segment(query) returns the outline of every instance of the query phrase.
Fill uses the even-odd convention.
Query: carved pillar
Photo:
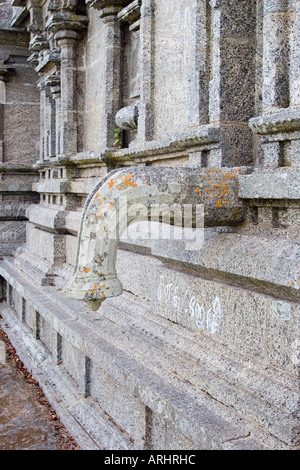
[[[123,107],[119,110],[115,117],[118,128],[123,129],[123,147],[133,146],[137,135],[138,118],[140,99],[140,69],[141,65],[140,56],[140,12],[142,0],[134,0],[118,14],[119,21],[124,24],[123,37],[124,48],[123,53],[122,94],[122,103]]]
[[[6,68],[0,68],[0,164],[4,162],[4,107],[6,100],[5,78],[5,76],[7,72]]]
[[[60,121],[61,119],[60,132],[60,154],[65,154],[69,155],[77,153],[77,120],[76,97],[76,48],[79,37],[78,33],[75,31],[59,31],[56,35],[57,42],[61,49],[61,98],[60,102],[61,106]]]
[[[59,153],[60,146],[57,145],[60,140],[60,75],[48,75],[46,79],[47,92],[48,108],[49,108],[48,115],[48,137],[47,148],[49,157],[53,157]]]
[[[210,62],[211,56],[210,32],[211,24],[211,9],[209,2],[201,0],[194,0],[191,5],[191,9],[185,9],[184,23],[182,26],[186,32],[185,37],[185,47],[188,52],[185,53],[185,61],[190,69],[188,81],[189,85],[188,94],[188,118],[190,126],[208,123],[209,119],[209,76],[211,64]]]
[[[131,1],[121,0],[86,0],[86,4],[99,10],[99,14],[105,25],[105,37],[104,44],[106,56],[105,63],[105,100],[103,104],[105,111],[105,119],[103,124],[104,128],[102,133],[103,137],[102,148],[112,148],[115,140],[114,130],[116,126],[115,119],[116,114],[121,106],[121,54],[122,50],[121,37],[121,29],[118,14],[124,6],[128,5]]]
[[[229,2],[225,0],[210,0],[211,14],[211,47],[209,90],[209,123],[218,123],[220,130],[220,148],[210,152],[209,166],[252,165],[252,136],[248,128],[248,120],[253,116],[255,101],[255,56],[254,43],[256,23],[256,2],[252,0],[246,1],[234,0]]]
[[[299,81],[300,73],[300,0],[296,0],[295,9],[295,21],[294,26],[293,45],[291,55],[291,60],[290,95],[290,106],[300,106],[300,79]]]
[[[154,17],[154,7],[153,0],[143,0],[141,7],[141,13],[140,36],[141,41],[140,48],[140,58],[141,62],[140,67],[140,99],[138,123],[138,141],[143,142],[151,140],[153,135],[153,124],[154,122],[152,114],[153,78],[153,63],[154,43],[153,39]]]
[[[39,83],[38,82],[38,87],[40,91],[40,160],[41,162],[45,160],[46,159],[45,140],[45,120],[46,98],[46,89],[45,82],[41,79]]]
[[[289,22],[290,16],[288,10],[289,0],[281,0],[274,2],[274,0],[265,0],[264,5],[264,14],[263,33],[264,41],[263,64],[263,75],[264,79],[263,94],[263,108],[267,111],[277,107],[287,107],[289,104],[289,76],[288,72],[289,68],[290,53],[289,34]]]
[[[287,0],[264,0],[263,37],[263,92],[262,115],[249,121],[250,126],[254,133],[260,135],[260,149],[257,163],[264,167],[299,166],[300,138],[300,96],[299,73],[300,17],[300,1],[291,2]]]
[[[61,2],[51,1],[48,6],[48,10],[52,12],[46,26],[48,34],[52,47],[60,49],[60,91],[56,96],[56,151],[60,154],[69,155],[76,154],[78,150],[77,139],[77,114],[76,91],[77,77],[76,54],[77,43],[81,38],[81,31],[86,27],[87,21],[87,17],[76,13],[77,0],[65,0]]]
[[[55,153],[56,155],[60,154],[61,144],[61,92],[60,79],[60,75],[56,75],[51,77],[51,91],[53,98],[55,102],[55,134],[56,138],[55,143]]]

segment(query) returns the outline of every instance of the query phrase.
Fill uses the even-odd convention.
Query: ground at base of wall
[[[49,403],[40,387],[38,383],[27,370],[22,362],[17,355],[6,334],[0,326],[0,342],[4,342],[6,352],[5,357],[5,361],[0,362],[1,383],[0,386],[0,450],[80,450],[78,445],[61,423],[55,411]]]

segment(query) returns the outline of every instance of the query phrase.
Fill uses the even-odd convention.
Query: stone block
[[[48,321],[41,316],[40,315],[39,326],[39,338],[51,353],[55,356],[56,348],[56,333],[52,326],[50,325]]]
[[[82,369],[80,366],[83,362],[83,353],[77,349],[74,345],[64,338],[62,338],[61,353],[61,360],[62,364],[78,386],[80,384],[81,380]]]
[[[264,78],[263,91],[263,106],[265,110],[269,110],[273,107],[287,107],[289,103],[289,77],[286,71],[290,66],[289,55],[290,49],[288,31],[290,31],[290,15],[285,12],[270,12],[264,16],[264,50],[263,73]]]
[[[299,340],[300,324],[300,309],[299,304],[295,304],[279,300],[273,300],[267,316],[267,329],[268,333],[267,338],[267,353],[268,361],[273,365],[279,368],[296,375],[299,368],[300,361],[299,356],[299,350],[300,344]]]
[[[247,199],[265,199],[269,200],[274,199],[289,199],[287,200],[299,199],[299,183],[300,175],[297,169],[286,167],[268,171],[260,170],[256,170],[250,175],[239,176],[239,197]]]
[[[36,228],[33,224],[27,223],[26,231],[28,244],[27,246],[29,251],[34,255],[47,260],[52,263],[65,261],[65,235],[59,235]]]
[[[259,295],[242,289],[238,289],[227,285],[220,285],[212,281],[190,276],[184,273],[169,270],[161,267],[158,271],[156,279],[156,296],[153,308],[156,313],[195,332],[199,332],[199,342],[201,335],[214,337],[222,343],[234,348],[245,354],[250,355],[264,359],[265,323],[265,316],[270,307],[270,300]]]
[[[151,257],[143,257],[143,262],[141,263],[140,255],[126,251],[118,250],[117,259],[117,270],[124,289],[127,291],[131,292],[135,295],[145,299],[150,300],[152,295],[152,286],[151,286],[155,270],[161,263],[157,260]]]
[[[142,440],[144,436],[145,424],[145,406],[140,402],[138,397],[133,394],[115,380],[114,377],[97,367],[96,368],[92,362],[90,376],[90,392],[92,397],[96,400],[99,405],[123,431],[127,435],[132,437],[134,444],[136,448],[143,448]]]
[[[280,143],[278,142],[272,142],[268,143],[264,143],[261,148],[261,152],[260,163],[265,167],[277,167],[280,161],[281,155],[281,150]]]

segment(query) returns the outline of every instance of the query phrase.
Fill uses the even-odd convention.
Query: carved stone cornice
[[[78,3],[78,0],[49,0],[47,7],[48,12],[49,11],[62,11],[60,10],[69,11],[75,11]]]
[[[140,12],[142,1],[143,0],[134,0],[122,9],[118,15],[118,19],[123,22],[129,22],[127,23],[132,24],[134,23],[140,19]]]
[[[59,74],[52,74],[54,75],[49,75],[46,77],[45,78],[45,85],[49,87],[54,98],[59,96],[61,92],[61,78]]]
[[[56,33],[59,31],[66,30],[79,32],[85,29],[87,25],[88,21],[87,16],[83,15],[74,15],[74,13],[70,11],[66,10],[65,11],[61,10],[61,11],[53,13],[49,18],[46,24],[46,30],[53,32],[51,33]]]
[[[39,63],[37,67],[36,66],[36,71],[40,73],[42,72],[46,72],[51,66],[55,65],[59,65],[61,61],[60,53],[52,51],[50,49],[46,50],[45,50],[39,58]]]
[[[37,52],[49,48],[47,37],[46,33],[40,33],[38,34],[32,35],[30,40],[29,47],[30,51]]]
[[[87,27],[88,19],[86,15],[80,15],[76,13],[77,3],[78,5],[78,0],[50,0],[48,4],[47,9],[51,13],[48,20],[46,24],[46,30],[51,33],[55,34],[61,31],[72,31],[79,32],[83,30]]]
[[[116,7],[121,9],[131,3],[131,0],[85,0],[86,5],[88,5],[99,10],[105,9],[108,8]]]

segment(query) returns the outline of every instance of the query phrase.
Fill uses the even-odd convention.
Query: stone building
[[[1,0],[0,5],[0,269],[1,322],[26,367],[32,372],[64,423],[83,449],[300,449],[299,410],[300,165],[300,0]],[[202,240],[196,247],[181,236],[158,236],[158,230],[175,227],[159,212],[151,219],[152,207],[202,207],[204,231],[192,213],[190,233]],[[129,201],[130,219],[121,218],[121,194]],[[120,237],[108,238],[115,216]]]

